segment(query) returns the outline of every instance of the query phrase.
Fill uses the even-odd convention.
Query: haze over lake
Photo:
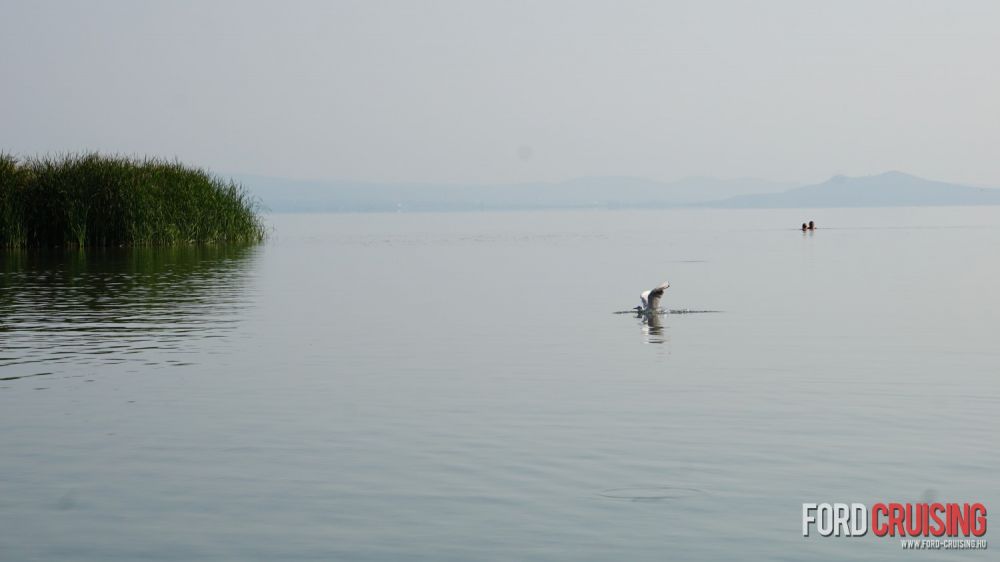
[[[877,504],[910,504],[918,518],[939,503],[1000,509],[1000,289],[1000,136],[1000,1],[732,0],[369,1],[365,0],[3,0],[0,21],[0,477],[0,561],[617,562],[803,560],[985,561],[998,558],[973,528],[962,552],[875,535]],[[804,505],[858,504],[871,509],[871,533],[854,539],[803,535]]]
[[[269,215],[272,237],[259,248],[217,250],[124,250],[0,255],[0,559],[125,560],[526,560],[915,559],[894,540],[802,538],[802,502],[977,501],[996,507],[1000,405],[998,365],[1000,206],[878,209],[699,210]],[[619,311],[638,305],[639,291],[670,280],[664,307],[719,312],[665,315],[659,328]],[[984,552],[921,553],[920,559],[985,560]],[[797,226],[814,219],[820,230],[802,234]]]
[[[706,177],[692,177],[671,182],[662,182],[636,177],[582,177],[555,183],[528,183],[508,185],[443,184],[384,184],[344,181],[302,181],[252,176],[239,177],[268,210],[282,212],[377,212],[590,209],[707,207],[728,208],[806,208],[1000,205],[1000,190],[925,179],[901,172],[894,171],[865,177],[834,176],[825,182],[807,186],[749,178],[725,179]]]

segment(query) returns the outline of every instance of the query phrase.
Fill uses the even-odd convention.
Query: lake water
[[[0,255],[0,560],[508,560],[987,559],[993,551],[911,553],[895,539],[801,537],[802,502],[975,501],[1000,509],[1000,337],[1000,207],[848,210],[577,212],[269,216],[274,232],[267,244],[250,249]],[[659,327],[618,311],[637,305],[639,291],[670,280],[665,308],[719,312],[664,315]],[[795,227],[812,218],[821,229],[805,235]]]

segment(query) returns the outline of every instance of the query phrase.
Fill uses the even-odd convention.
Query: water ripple
[[[168,355],[184,352],[205,339],[221,337],[233,331],[253,298],[251,265],[255,257],[254,248],[191,248],[171,249],[122,249],[113,251],[37,253],[23,252],[0,252],[0,381],[53,374],[44,365],[106,365],[133,362],[145,365],[173,365],[186,363]]]

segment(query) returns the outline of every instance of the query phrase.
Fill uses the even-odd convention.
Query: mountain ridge
[[[927,179],[896,170],[874,175],[853,177],[837,175],[823,182],[799,187],[777,193],[740,195],[706,203],[702,206],[728,208],[791,208],[814,207],[881,207],[914,206],[981,205],[1000,205],[1000,189],[971,186]]]
[[[764,192],[772,193],[786,189],[794,184],[752,179],[687,178],[671,182],[663,182],[639,177],[617,176],[590,176],[554,182],[482,185],[382,183],[336,180],[292,180],[260,176],[234,175],[235,179],[244,185],[272,211],[287,212],[343,212],[442,211],[544,209],[603,208],[659,208],[680,207],[733,196]]]
[[[679,208],[788,208],[1000,205],[1000,189],[973,186],[926,179],[896,170],[868,176],[837,175],[819,183],[797,186],[793,184],[748,178],[732,179],[693,177],[667,182],[628,176],[588,176],[553,182],[484,185],[396,183],[382,183],[338,180],[299,180],[243,175],[233,176],[262,201],[267,210],[279,212],[399,212],[558,209]]]

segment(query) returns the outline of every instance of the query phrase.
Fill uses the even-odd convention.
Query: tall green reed
[[[184,244],[251,243],[263,240],[265,229],[258,212],[260,207],[241,186],[213,175],[204,170],[185,166],[180,163],[156,159],[140,159],[92,154],[44,157],[21,161],[9,155],[0,154],[0,247],[109,246],[159,246]]]

